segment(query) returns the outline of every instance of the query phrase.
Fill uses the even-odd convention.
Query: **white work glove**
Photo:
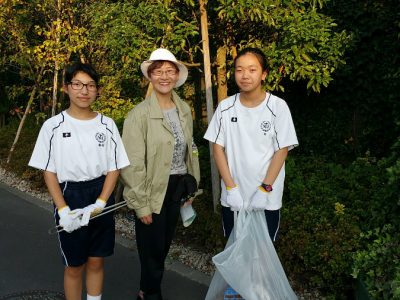
[[[235,186],[235,187],[227,189],[227,200],[226,198],[227,203],[231,208],[232,211],[238,211],[243,208],[244,202],[243,198],[242,197],[238,186]]]
[[[94,204],[89,205],[84,208],[83,209],[83,215],[81,219],[80,224],[82,226],[87,226],[89,222],[91,216],[94,216],[102,212],[102,211],[106,205],[106,201],[103,200],[98,198]]]
[[[58,214],[60,218],[59,223],[63,228],[65,231],[69,233],[81,227],[80,222],[80,217],[81,217],[83,213],[83,209],[76,209],[72,211],[70,210],[69,206],[66,206],[58,210]]]
[[[265,210],[268,199],[268,193],[265,189],[260,186],[259,186],[256,191],[251,198],[250,203],[250,208],[254,210]]]

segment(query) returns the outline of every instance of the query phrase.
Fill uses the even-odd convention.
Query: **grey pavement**
[[[63,267],[58,246],[57,235],[48,235],[48,229],[54,226],[52,214],[52,206],[48,203],[0,183],[0,300],[35,299],[62,299],[63,283]],[[139,279],[140,267],[137,254],[132,241],[118,237],[114,255],[105,259],[105,280],[103,294],[103,300],[135,300],[139,287]],[[178,262],[172,261],[167,264],[162,287],[164,300],[197,300],[204,299],[210,281],[209,277]]]

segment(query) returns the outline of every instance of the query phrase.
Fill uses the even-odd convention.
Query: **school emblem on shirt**
[[[71,132],[63,132],[62,134],[63,138],[71,137]]]
[[[261,124],[261,129],[263,132],[265,136],[267,133],[271,128],[271,123],[268,121],[263,121]]]
[[[104,147],[104,144],[106,140],[106,135],[103,133],[98,133],[100,132],[96,133],[95,137],[98,143],[99,147]]]

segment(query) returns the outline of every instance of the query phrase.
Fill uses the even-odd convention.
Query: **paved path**
[[[56,297],[63,291],[63,267],[58,249],[57,235],[48,235],[48,229],[54,225],[51,205],[17,190],[0,183],[0,300],[33,299],[62,299]],[[114,256],[106,258],[106,274],[103,300],[135,300],[139,285],[139,273],[140,269],[137,252],[132,249],[132,242],[118,237]],[[209,281],[208,277],[177,262],[171,262],[167,267],[163,283],[163,295],[165,300],[197,300],[204,299]],[[50,293],[54,292],[53,296],[43,296]],[[42,294],[42,296],[32,296]]]

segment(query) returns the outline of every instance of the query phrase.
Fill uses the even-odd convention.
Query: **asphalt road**
[[[63,283],[63,267],[59,252],[57,235],[48,235],[48,229],[54,225],[51,205],[24,193],[0,183],[0,300],[35,299],[62,299]],[[105,259],[105,281],[103,293],[103,299],[122,300],[136,299],[137,292],[139,288],[139,275],[140,267],[137,253],[132,246],[132,241],[118,237],[114,256]],[[210,278],[177,262],[169,262],[163,281],[163,295],[165,300],[199,300],[205,298]]]

